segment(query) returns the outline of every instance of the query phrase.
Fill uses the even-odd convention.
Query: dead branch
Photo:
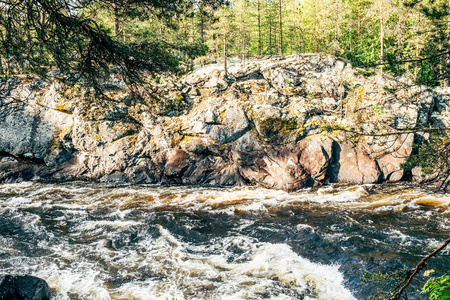
[[[395,300],[400,299],[400,297],[406,288],[411,282],[415,275],[421,270],[426,267],[426,266],[425,262],[430,258],[434,256],[446,247],[450,242],[450,238],[448,238],[441,246],[430,254],[424,257],[417,265],[413,272],[404,286],[400,289],[398,293],[397,293],[388,300]]]

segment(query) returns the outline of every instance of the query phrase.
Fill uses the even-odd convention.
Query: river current
[[[368,299],[377,287],[360,282],[364,270],[387,272],[406,265],[411,268],[448,238],[450,230],[450,197],[401,186],[383,186],[327,187],[290,193],[251,187],[225,188],[138,186],[114,186],[77,182],[64,184],[48,184],[26,183],[0,185],[0,273],[35,275],[46,280],[54,291],[52,300],[81,299],[307,299]],[[429,268],[440,274],[450,270],[450,250],[446,249],[430,261]],[[409,299],[424,299],[417,292],[427,278],[419,277],[409,289]]]

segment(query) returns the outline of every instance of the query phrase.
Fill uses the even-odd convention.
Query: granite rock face
[[[348,63],[326,55],[305,54],[300,56],[274,57],[251,60],[244,66],[238,62],[231,63],[227,77],[219,65],[210,65],[199,69],[179,79],[168,78],[153,87],[161,99],[158,104],[135,104],[122,94],[120,101],[97,106],[83,101],[82,93],[66,90],[54,83],[48,83],[35,79],[31,83],[18,80],[0,83],[0,182],[13,182],[23,180],[47,180],[56,181],[80,179],[113,182],[213,185],[228,186],[250,184],[291,191],[302,188],[332,183],[360,184],[365,183],[396,182],[406,178],[402,165],[412,152],[415,133],[380,136],[369,134],[427,125],[445,128],[449,126],[450,90],[442,89],[427,90],[420,87],[408,87],[399,80],[376,76],[366,78],[360,70],[355,69]]]

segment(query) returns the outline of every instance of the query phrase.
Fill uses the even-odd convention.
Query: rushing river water
[[[45,279],[54,291],[54,299],[257,299],[368,299],[375,287],[362,283],[359,278],[365,270],[387,272],[405,264],[411,268],[426,254],[438,247],[450,234],[450,197],[426,193],[420,190],[397,187],[360,186],[352,187],[330,187],[293,193],[248,187],[227,189],[217,188],[182,187],[128,186],[117,187],[76,182],[65,184],[44,184],[28,183],[0,185],[0,273],[31,274]],[[450,254],[448,248],[431,261],[429,267],[441,274],[450,269]],[[410,299],[420,299],[416,292],[426,279],[420,278],[410,289]]]

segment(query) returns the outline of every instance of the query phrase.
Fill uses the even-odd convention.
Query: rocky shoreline
[[[135,103],[125,92],[124,83],[113,77],[104,87],[118,100],[105,103],[89,103],[83,100],[82,88],[63,89],[60,85],[33,78],[12,78],[0,84],[0,182],[93,180],[101,182],[130,183],[149,183],[224,186],[256,185],[289,191],[332,183],[358,184],[406,181],[421,182],[425,180],[420,169],[404,170],[401,166],[413,152],[413,144],[428,137],[415,130],[423,127],[446,128],[450,126],[450,89],[439,88],[431,89],[409,85],[406,80],[369,75],[366,71],[353,68],[349,63],[326,55],[307,54],[299,56],[273,57],[251,60],[244,66],[237,62],[230,66],[228,76],[224,76],[221,66],[211,65],[199,69],[179,79],[160,79],[152,82],[153,92],[160,100]]]

